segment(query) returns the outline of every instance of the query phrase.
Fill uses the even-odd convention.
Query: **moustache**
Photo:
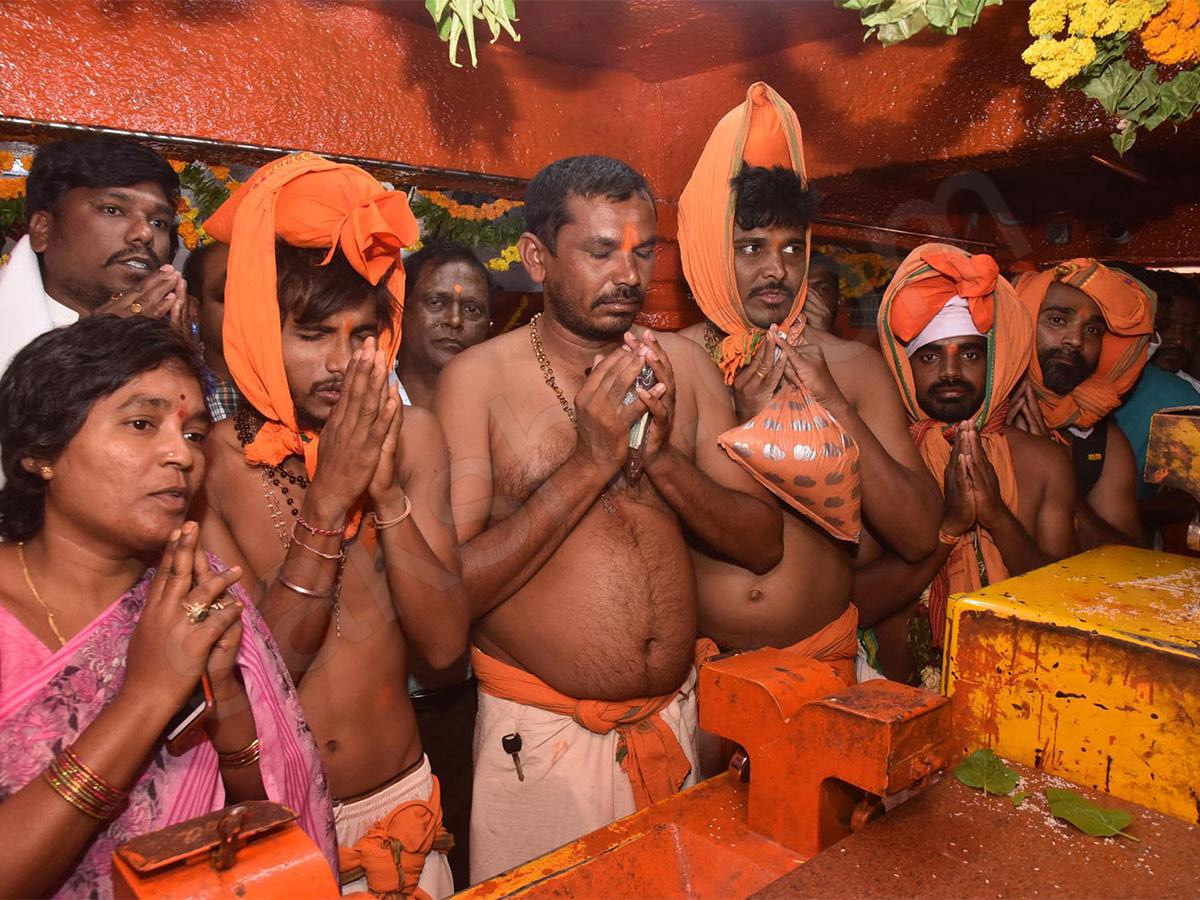
[[[1060,350],[1047,355],[1042,361],[1043,367],[1054,363],[1074,369],[1084,365],[1082,356],[1078,351],[1068,350]]]
[[[162,262],[156,253],[148,247],[139,252],[122,252],[114,254],[109,258],[105,265],[107,266],[116,265],[132,260],[140,260],[147,261],[149,266],[148,273],[161,267]]]
[[[644,291],[641,287],[628,286],[624,286],[599,296],[592,302],[592,308],[596,308],[609,303],[634,300],[640,302],[644,301]]]
[[[342,379],[333,379],[318,383],[310,387],[310,395],[316,395],[323,392],[330,391],[341,391],[343,384]]]
[[[752,289],[749,295],[752,298],[768,292],[776,292],[789,293],[794,295],[795,291],[791,290],[783,281],[776,281],[764,284]]]
[[[942,380],[935,383],[931,389],[931,393],[952,389],[959,390],[970,393],[973,389],[973,385],[964,380],[952,379],[950,380]]]

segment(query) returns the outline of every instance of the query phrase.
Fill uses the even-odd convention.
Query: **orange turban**
[[[910,429],[921,456],[937,482],[942,485],[956,429],[931,419],[919,406],[909,357],[902,343],[916,337],[955,295],[966,299],[974,326],[986,336],[988,349],[985,396],[974,420],[998,479],[1003,501],[1015,514],[1018,502],[1018,484],[1009,446],[1004,432],[1008,398],[1024,374],[1034,342],[1033,324],[1011,286],[1000,276],[995,260],[984,254],[972,256],[957,248],[941,244],[926,244],[914,250],[902,263],[883,296],[878,319],[880,347],[900,389],[902,399],[912,423]],[[977,526],[961,535],[930,587],[929,610],[935,645],[940,645],[944,631],[948,594],[981,588],[981,562],[990,584],[1009,575],[990,533]]]
[[[1065,396],[1058,395],[1045,386],[1035,347],[1029,366],[1030,379],[1048,427],[1055,430],[1068,427],[1089,428],[1119,405],[1121,396],[1133,386],[1147,361],[1156,303],[1155,293],[1129,274],[1103,265],[1094,259],[1076,258],[1039,273],[1024,276],[1016,283],[1017,294],[1035,323],[1051,284],[1060,282],[1084,292],[1096,303],[1107,324],[1098,365],[1094,373]]]
[[[713,355],[728,384],[750,358],[765,332],[748,321],[737,285],[732,248],[736,198],[730,181],[746,166],[790,168],[805,179],[801,129],[792,107],[767,84],[758,82],[749,87],[744,102],[724,116],[712,132],[679,202],[679,242],[685,276],[703,311],[726,335]],[[861,477],[858,447],[832,415],[804,388],[783,388],[755,418],[717,437],[729,456],[771,492],[840,540],[857,541],[861,533]],[[781,327],[793,342],[800,338],[805,324],[801,313],[807,289],[807,275]],[[806,234],[806,262],[812,237]]]
[[[246,459],[253,464],[278,464],[289,455],[302,455],[310,478],[317,466],[319,435],[300,432],[283,363],[275,261],[276,238],[296,247],[328,249],[325,265],[339,248],[352,267],[373,286],[388,275],[388,287],[395,300],[390,328],[379,342],[391,366],[399,349],[405,273],[399,264],[401,250],[418,240],[418,227],[404,192],[388,192],[363,169],[330,161],[306,151],[281,158],[261,168],[203,224],[208,234],[231,245],[225,294],[224,351],[231,375],[243,395],[268,421],[245,450]]]
[[[793,169],[806,181],[801,129],[794,111],[780,95],[762,81],[749,87],[745,101],[725,115],[714,129],[681,196],[678,211],[678,230],[681,258],[686,279],[704,314],[727,336],[716,349],[716,360],[730,384],[736,371],[748,361],[764,332],[748,322],[737,286],[732,241],[736,200],[731,181],[746,165],[764,167],[780,166]],[[807,275],[781,328],[786,331],[799,319],[807,288]],[[806,259],[811,235],[806,241]]]

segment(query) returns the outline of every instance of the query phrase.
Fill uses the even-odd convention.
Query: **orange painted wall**
[[[810,42],[754,60],[663,83],[663,109],[687,109],[687,116],[671,116],[661,149],[665,159],[681,161],[667,169],[661,189],[668,196],[680,191],[689,173],[682,161],[695,160],[712,126],[720,116],[743,98],[746,84],[765,79],[794,105],[803,128],[810,176],[820,178],[865,169],[947,159],[1007,155],[1019,144],[1023,153],[1044,153],[1047,143],[1084,140],[1097,149],[1111,149],[1107,136],[1109,128],[1100,108],[1077,92],[1052,91],[1030,77],[1019,53],[1030,40],[1027,29],[1028,4],[1014,3],[988,10],[977,26],[952,38],[927,33],[890,48],[862,40],[860,32]]]
[[[657,157],[657,131],[632,124],[630,119],[653,102],[656,88],[624,73],[577,68],[527,57],[499,45],[481,51],[479,69],[453,69],[435,33],[389,13],[387,3],[298,0],[26,0],[0,4],[0,114],[345,154],[527,178],[553,157],[607,149],[648,170]]]

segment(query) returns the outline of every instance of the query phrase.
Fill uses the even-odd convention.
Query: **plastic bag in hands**
[[[839,540],[858,542],[861,535],[861,471],[858,446],[832,415],[802,386],[785,385],[760,413],[745,423],[720,435],[717,442],[731,457],[774,494]]]

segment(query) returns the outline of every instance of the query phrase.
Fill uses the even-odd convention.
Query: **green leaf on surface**
[[[954,768],[954,775],[962,783],[973,788],[982,789],[991,794],[1002,796],[1011,794],[1018,782],[1018,774],[989,749],[979,749],[967,756]]]
[[[1076,791],[1058,788],[1046,788],[1045,793],[1052,815],[1066,821],[1087,834],[1098,837],[1121,836],[1137,841],[1139,839],[1123,831],[1132,822],[1132,815],[1124,810],[1103,808],[1088,800]]]
[[[1012,803],[1014,807],[1020,807],[1026,798],[1029,796],[1030,792],[1026,791],[1019,791],[1012,795]]]

